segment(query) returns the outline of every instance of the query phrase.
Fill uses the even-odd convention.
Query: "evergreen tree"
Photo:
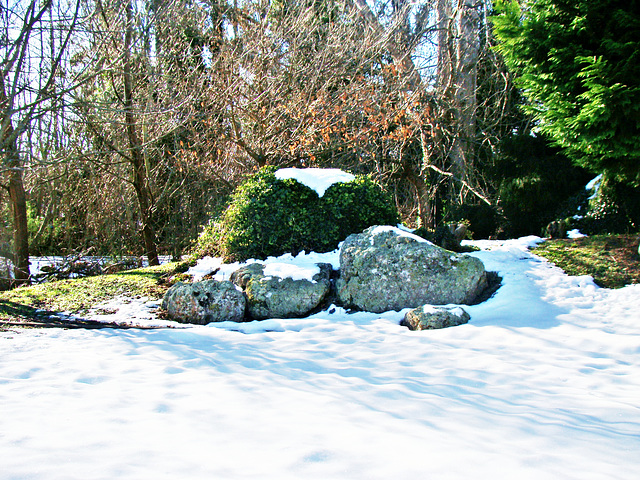
[[[497,14],[494,18],[495,33],[500,43],[498,47],[509,67],[518,77],[518,84],[529,101],[526,109],[535,116],[539,130],[551,137],[578,164],[595,172],[605,172],[609,177],[640,187],[640,0],[501,0],[496,5]]]

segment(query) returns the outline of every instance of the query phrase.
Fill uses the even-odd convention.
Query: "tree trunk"
[[[452,25],[454,21],[451,5],[451,0],[438,0],[436,11],[436,19],[438,31],[438,46],[437,69],[437,86],[444,96],[448,96],[448,92],[452,89],[452,71],[454,60],[452,30]]]
[[[410,181],[413,185],[416,191],[417,203],[418,209],[419,227],[435,228],[436,224],[434,216],[432,201],[429,188],[423,177],[418,174],[416,175],[411,175]]]
[[[439,31],[438,44],[438,88],[446,110],[443,114],[443,122],[449,138],[448,149],[445,154],[450,172],[455,180],[452,184],[453,190],[452,195],[458,196],[464,191],[457,185],[469,185],[469,175],[472,168],[477,107],[476,93],[477,87],[477,65],[480,48],[480,9],[483,3],[476,0],[438,0],[436,12]]]
[[[155,232],[152,222],[152,202],[149,188],[147,171],[142,153],[142,145],[138,135],[136,121],[133,109],[133,83],[131,57],[131,52],[133,29],[133,9],[131,0],[126,4],[126,15],[127,21],[125,33],[123,74],[124,88],[124,105],[127,136],[129,142],[130,156],[133,169],[133,183],[139,205],[142,224],[142,231],[146,254],[149,260],[149,265],[159,265],[155,236]]]
[[[14,259],[13,257],[15,284],[30,284],[28,227],[27,218],[26,194],[24,186],[19,152],[17,145],[16,133],[13,127],[10,109],[3,111],[1,134],[1,146],[4,153],[4,165],[6,169],[5,176],[8,182],[8,188],[13,220]],[[4,81],[0,78],[0,101],[5,107],[8,103]]]
[[[457,35],[458,41],[456,46],[457,68],[457,76],[455,96],[457,132],[457,148],[458,166],[462,168],[460,175],[461,180],[468,181],[474,155],[474,140],[476,131],[477,87],[477,68],[480,46],[480,30],[479,26],[480,14],[476,0],[464,0],[459,2],[457,29]]]
[[[148,188],[145,165],[138,151],[138,155],[134,155],[134,162],[133,166],[134,172],[133,184],[135,189],[139,205],[142,223],[142,231],[145,248],[145,252],[149,261],[149,265],[159,265],[159,260],[155,240],[155,231],[152,224],[152,214],[151,199]]]
[[[13,233],[14,245],[14,275],[16,284],[26,284],[30,283],[29,256],[29,246],[27,216],[26,195],[23,182],[22,171],[15,159],[10,163],[11,169],[8,174],[9,180],[9,193],[12,210],[14,231]]]

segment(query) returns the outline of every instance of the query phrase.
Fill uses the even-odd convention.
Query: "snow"
[[[580,229],[572,229],[567,232],[567,237],[570,239],[574,239],[586,237],[586,235],[581,233],[579,230]]]
[[[426,243],[433,244],[427,240],[404,229],[398,227],[388,226],[376,226],[371,230],[371,235],[376,236],[388,232],[394,232],[396,235],[409,238],[421,243]]]
[[[585,189],[589,191],[591,190],[598,189],[600,184],[601,184],[603,177],[602,173],[594,177],[590,182],[589,181],[585,187]]]
[[[336,183],[346,183],[354,180],[356,176],[338,169],[308,168],[301,169],[295,168],[285,168],[277,170],[275,174],[276,178],[281,180],[288,179],[293,179],[317,192],[318,196],[321,198],[329,187]]]
[[[313,283],[313,276],[320,274],[320,268],[316,265],[298,265],[283,263],[270,263],[265,266],[263,273],[266,277],[276,277],[282,279],[290,278],[294,280],[307,280]]]
[[[590,277],[571,277],[526,249],[543,240],[529,237],[517,240],[472,242],[483,250],[472,253],[503,278],[503,286],[484,304],[464,307],[472,317],[468,324],[447,329],[413,332],[398,325],[405,312],[349,313],[335,306],[304,319],[273,319],[243,324],[225,323],[156,330],[28,330],[0,332],[0,479],[349,479],[581,479],[633,479],[640,466],[640,284],[613,291],[597,287]],[[110,302],[104,316],[142,324],[172,324],[158,319],[146,299],[128,299],[128,303]],[[300,262],[324,257],[318,254],[300,254]],[[297,264],[295,256],[279,262]]]
[[[269,256],[266,260],[250,259],[244,262],[237,262],[224,264],[221,259],[208,256],[198,260],[195,266],[185,272],[196,280],[201,280],[204,276],[209,275],[218,281],[229,280],[232,274],[238,269],[253,263],[265,264],[264,274],[281,278],[306,279],[313,282],[313,277],[320,271],[316,263],[329,263],[333,269],[339,269],[339,248],[329,253],[301,252],[297,255],[287,254],[277,257]]]
[[[454,305],[445,305],[436,307],[432,305],[424,305],[422,308],[424,314],[435,314],[439,313],[439,309],[443,308],[449,311],[453,315],[457,317],[461,317],[464,315],[464,311],[461,307]]]
[[[200,281],[205,276],[211,274],[220,270],[223,265],[223,260],[220,258],[207,256],[198,260],[195,266],[189,268],[186,273],[192,277],[196,281]]]
[[[602,185],[603,176],[604,175],[600,174],[594,178],[589,182],[587,184],[584,188],[588,191],[593,191],[592,195],[589,197],[589,201],[597,197],[600,189],[601,183]]]

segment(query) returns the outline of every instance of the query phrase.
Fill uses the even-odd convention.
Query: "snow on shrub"
[[[277,167],[269,166],[263,168],[237,188],[227,209],[220,217],[209,224],[199,239],[196,255],[218,255],[229,261],[239,261],[251,258],[264,258],[288,253],[297,254],[302,251],[328,252],[332,250],[351,233],[358,233],[372,225],[397,223],[398,217],[394,204],[380,186],[367,176],[356,176],[352,181],[334,183],[323,191],[322,198],[315,189],[296,180],[295,176],[279,179],[276,175]]]

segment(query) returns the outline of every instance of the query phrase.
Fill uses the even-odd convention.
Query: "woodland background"
[[[450,221],[468,221],[475,238],[540,234],[550,221],[573,215],[586,200],[585,184],[604,168],[570,160],[537,116],[514,81],[515,63],[506,50],[496,48],[493,2],[477,0],[58,0],[3,0],[0,9],[0,119],[2,123],[2,161],[0,171],[0,256],[15,258],[16,278],[28,280],[28,254],[63,254],[78,250],[103,255],[148,255],[152,265],[160,254],[181,255],[191,248],[206,222],[222,210],[237,184],[262,166],[303,167],[332,167],[370,175],[392,193],[405,224],[433,228]],[[621,214],[609,226],[629,230],[638,226],[614,201],[599,208]],[[638,198],[637,183],[611,181],[611,191],[626,199]],[[545,2],[510,2],[511,14],[532,4]],[[574,7],[611,3],[580,1]]]

